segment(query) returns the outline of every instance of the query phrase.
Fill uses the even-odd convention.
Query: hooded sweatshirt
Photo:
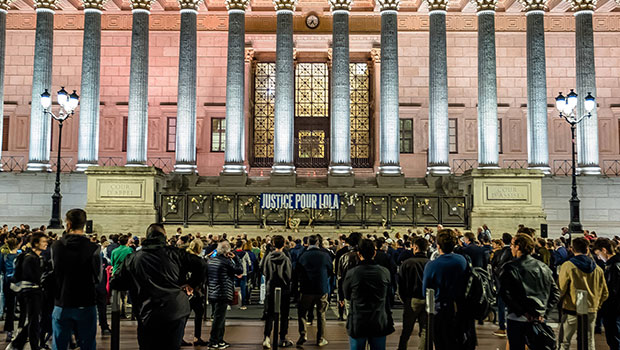
[[[603,271],[588,255],[577,255],[561,265],[559,275],[559,285],[562,301],[563,299],[562,308],[568,314],[576,314],[577,291],[582,290],[586,291],[588,296],[588,313],[594,313],[598,311],[608,296],[608,290]]]
[[[283,252],[273,251],[266,256],[261,262],[261,268],[265,277],[267,294],[274,292],[275,288],[280,287],[284,293],[288,292],[290,288],[292,273],[292,265],[290,259]]]

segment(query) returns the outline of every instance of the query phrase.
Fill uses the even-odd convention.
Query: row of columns
[[[426,0],[429,8],[429,135],[428,172],[432,174],[449,174],[448,97],[446,37],[446,20],[447,0]],[[520,0],[526,12],[527,26],[528,164],[533,168],[549,172],[544,24],[545,1],[537,0]],[[245,12],[250,0],[226,0],[229,16],[226,103],[226,150],[223,174],[245,174],[245,63]],[[297,0],[274,0],[277,18],[275,129],[273,174],[294,174],[294,104],[293,15]],[[399,122],[397,13],[400,0],[379,0],[381,15],[380,150],[379,175],[401,175],[399,156]],[[330,175],[351,175],[350,140],[349,24],[350,0],[329,0],[333,15],[333,36],[331,146]],[[478,12],[478,160],[481,168],[498,168],[498,159],[496,59],[494,14],[497,0],[475,0]],[[196,172],[196,21],[198,6],[202,0],[179,0],[181,11],[176,159],[175,170],[179,172]],[[85,13],[78,160],[78,171],[98,163],[100,53],[101,45],[101,15],[105,0],[84,0]],[[144,166],[147,160],[149,23],[151,0],[132,0],[133,13],[127,151],[127,166]],[[49,170],[51,119],[43,114],[39,96],[44,89],[51,90],[54,0],[37,0],[35,4],[37,17],[31,111],[30,143],[28,171]],[[573,0],[576,20],[576,45],[577,93],[581,95],[590,92],[596,97],[592,19],[594,0]],[[600,173],[598,162],[598,131],[596,109],[591,117],[579,125],[577,141],[580,171],[586,174]],[[3,92],[6,16],[9,0],[0,0],[0,98]],[[578,112],[584,114],[583,102],[580,98]],[[2,120],[2,105],[0,100],[0,131]]]

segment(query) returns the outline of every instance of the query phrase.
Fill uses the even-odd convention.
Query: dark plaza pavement
[[[231,345],[230,350],[255,350],[262,349],[263,333],[264,324],[260,319],[262,312],[262,305],[250,305],[247,310],[240,310],[235,305],[227,314],[227,324],[225,338]],[[320,348],[327,350],[342,350],[349,349],[348,339],[346,331],[346,322],[337,321],[336,303],[332,302],[327,314],[326,339],[330,342],[327,346]],[[485,322],[485,325],[477,325],[478,343],[477,349],[490,350],[506,350],[506,338],[499,338],[492,334],[498,327],[490,322]],[[121,350],[138,350],[136,335],[137,322],[124,319],[121,323]],[[387,338],[388,348],[396,350],[402,327],[402,308],[396,307],[393,313],[396,331]],[[308,341],[303,349],[320,349],[316,344],[316,321],[309,327],[308,336]],[[296,314],[296,309],[292,308],[290,314],[294,318],[289,321],[289,339],[295,342],[298,337]],[[110,336],[102,337],[98,334],[97,345],[98,350],[110,349]],[[193,338],[193,320],[189,320],[185,333],[185,340],[190,342]],[[414,350],[418,349],[417,325],[407,348]],[[603,335],[596,335],[596,348],[601,350],[608,349]],[[207,341],[211,325],[209,321],[203,324],[203,339]],[[6,347],[5,334],[0,334],[0,350]],[[577,349],[575,338],[570,349]],[[557,327],[557,321],[552,320],[552,326]],[[192,349],[192,347],[185,347],[181,349]],[[206,350],[207,346],[198,349]],[[29,349],[28,344],[24,349]]]

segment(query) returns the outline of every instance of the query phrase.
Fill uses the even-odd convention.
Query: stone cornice
[[[8,11],[10,8],[10,2],[11,4],[12,0],[0,0],[0,10],[3,10]]]
[[[340,10],[350,11],[353,3],[353,0],[329,0],[331,11],[335,11]]]
[[[286,10],[293,11],[294,13],[297,4],[297,0],[273,0],[273,3],[276,11]]]
[[[470,0],[476,7],[478,12],[483,11],[495,11],[497,6],[498,0]]]
[[[193,10],[198,11],[199,8],[203,0],[178,0],[180,9],[183,10]]]
[[[254,12],[246,15],[246,33],[276,33],[276,17],[271,11],[259,14]],[[350,33],[355,35],[366,34],[379,34],[381,27],[381,17],[377,14],[361,15],[355,14],[350,17]],[[509,14],[498,12],[495,17],[496,32],[526,32],[526,16],[521,13]],[[469,14],[459,14],[447,13],[446,18],[446,27],[449,32],[477,32],[477,17],[475,13]],[[429,16],[424,13],[417,14],[399,13],[398,26],[398,32],[409,32],[428,31],[429,21]],[[575,21],[572,13],[564,13],[560,14],[548,13],[545,17],[545,32],[575,32]],[[223,12],[218,14],[200,13],[197,17],[197,30],[202,31],[228,31],[228,15]],[[150,30],[159,31],[180,31],[180,19],[178,12],[151,13]],[[7,30],[34,30],[36,26],[36,16],[34,12],[9,11],[7,15]],[[57,12],[54,19],[54,29],[59,30],[83,30],[84,12],[68,13]],[[102,18],[102,30],[131,30],[132,16],[130,12],[114,13],[107,12]],[[596,12],[593,22],[594,32],[620,32],[620,13],[600,13]],[[307,29],[304,15],[294,15],[293,20],[297,33],[306,33],[331,35],[332,21],[332,15],[320,17],[321,22],[325,24],[326,30],[322,31]]]
[[[534,11],[547,11],[548,9],[546,0],[518,0],[519,2],[522,6],[525,12]]]
[[[229,10],[240,10],[245,11],[247,8],[250,2],[249,0],[226,0],[226,9]]]

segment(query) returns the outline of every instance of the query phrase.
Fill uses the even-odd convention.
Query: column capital
[[[82,0],[83,5],[85,9],[94,9],[102,11],[107,0]]]
[[[152,3],[155,0],[131,0],[131,6],[132,10],[139,10],[137,9],[143,10],[150,11]]]
[[[427,4],[428,8],[429,14],[433,11],[446,11],[448,7],[448,0],[425,0]]]
[[[56,10],[57,8],[57,0],[35,0],[34,5],[35,9],[43,9]]]
[[[381,62],[381,49],[379,48],[372,48],[370,52],[371,57],[373,64],[380,64]]]
[[[198,11],[200,4],[204,1],[202,0],[178,0],[179,4],[181,10],[191,10]]]
[[[488,11],[495,11],[496,9],[497,4],[498,0],[470,0],[477,8],[477,12]]]
[[[597,0],[564,0],[566,1],[571,5],[571,9],[576,12],[585,11],[594,11],[596,7]],[[616,0],[617,3],[620,3],[619,0]]]
[[[226,0],[226,6],[227,10],[238,10],[245,11],[247,8],[250,2],[249,0]]]
[[[522,5],[525,12],[536,11],[547,11],[548,9],[546,0],[518,0],[521,5]]]
[[[398,11],[399,9],[400,4],[400,0],[378,0],[380,11],[385,11],[389,10],[394,11]]]
[[[294,12],[297,4],[297,0],[273,0],[274,6],[276,11],[286,10]]]
[[[246,63],[250,63],[254,60],[255,50],[252,48],[245,48],[245,59],[244,59]]]
[[[330,5],[331,11],[340,11],[338,10],[350,11],[353,3],[353,0],[328,0]]]
[[[11,4],[12,0],[0,0],[0,12],[1,10],[8,11],[10,8],[10,2]]]

